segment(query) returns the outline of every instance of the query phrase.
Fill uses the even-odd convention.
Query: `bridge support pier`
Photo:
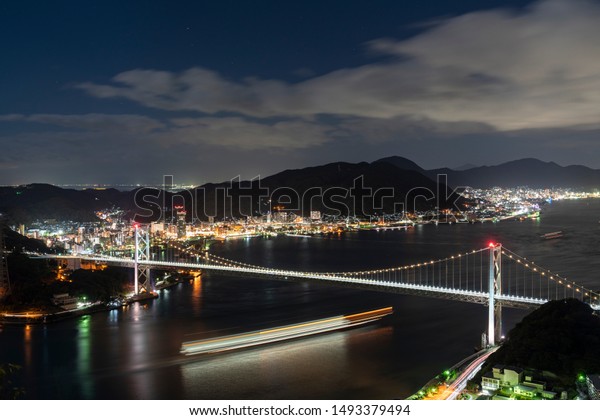
[[[494,297],[498,294],[501,294],[501,266],[502,244],[490,244],[490,251],[489,283],[488,314],[488,345],[493,346],[501,339],[502,333],[502,312],[501,303],[496,301]]]
[[[150,292],[154,290],[154,286],[152,282],[150,269],[148,262],[150,259],[150,240],[148,231],[143,232],[139,225],[135,224],[135,243],[134,266],[134,286],[135,294],[137,295],[142,292]]]

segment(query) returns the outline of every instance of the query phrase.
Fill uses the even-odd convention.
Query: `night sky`
[[[193,183],[269,175],[281,170],[341,161],[369,161],[391,155],[402,155],[427,168],[473,164],[494,164],[525,157],[600,168],[600,1],[569,0],[523,1],[209,1],[40,1],[0,2],[0,184],[38,183],[159,183],[163,174],[174,174],[176,182]]]

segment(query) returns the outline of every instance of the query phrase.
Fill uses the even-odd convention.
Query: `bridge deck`
[[[425,296],[487,305],[489,297],[488,292],[434,286],[419,284],[371,279],[367,279],[316,272],[308,272],[267,268],[258,268],[221,265],[204,263],[161,261],[142,261],[144,265],[156,268],[180,268],[216,271],[227,274],[241,275],[264,276],[277,279],[292,281],[307,281],[325,285],[359,288],[366,290]],[[547,300],[533,297],[496,294],[494,298],[505,307],[534,308],[547,302]],[[134,261],[130,259],[104,256],[72,256],[44,255],[37,258],[61,259],[68,258],[75,258],[129,267],[134,267]],[[594,310],[599,310],[600,306],[591,305]]]

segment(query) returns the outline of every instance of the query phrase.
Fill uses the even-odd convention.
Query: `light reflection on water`
[[[351,348],[366,346],[373,340],[383,342],[391,340],[393,328],[388,326],[371,326],[343,332],[337,332],[280,344],[209,356],[199,356],[197,361],[181,365],[182,380],[186,398],[194,398],[198,395],[210,395],[215,388],[221,390],[220,399],[245,398],[250,399],[271,398],[275,399],[288,398],[305,398],[318,399],[339,389],[369,389],[382,391],[383,381],[377,370],[371,370],[369,363],[354,364],[349,354]],[[294,378],[294,383],[311,384],[296,396],[288,387],[289,378]],[[398,395],[395,387],[389,387],[390,395]],[[254,388],[248,388],[248,378],[253,378]]]
[[[326,335],[279,344],[208,356],[202,356],[197,362],[181,365],[181,371],[185,398],[194,398],[194,395],[209,395],[213,389],[220,389],[223,393],[220,398],[226,399],[241,396],[245,398],[260,398],[258,394],[263,394],[265,398],[280,398],[289,394],[281,386],[288,378],[293,377],[297,381],[305,382],[313,379],[310,392],[317,398],[322,388],[337,386],[340,372],[346,371],[347,366],[346,333],[334,333]],[[250,377],[257,386],[253,389],[248,389],[247,383]]]
[[[159,300],[53,324],[24,327],[4,326],[0,331],[0,362],[22,364],[22,379],[29,398],[394,398],[407,396],[433,376],[472,352],[486,326],[486,307],[449,301],[336,288],[324,288],[313,285],[231,277],[208,274],[199,279],[162,292]],[[425,226],[407,231],[361,232],[327,238],[287,238],[228,241],[215,247],[214,252],[231,258],[270,266],[329,271],[379,268],[441,257],[478,247],[490,240],[499,241],[512,250],[583,285],[600,289],[600,243],[597,239],[600,228],[600,200],[574,203],[559,203],[547,209],[540,221],[451,226]],[[190,340],[271,327],[385,306],[394,306],[395,313],[387,324],[345,331],[288,342],[196,359],[187,359],[179,354],[181,343]],[[521,319],[525,312],[505,309],[505,325],[509,328]],[[540,234],[563,229],[565,236],[557,241],[540,241]]]
[[[92,335],[90,331],[90,315],[86,315],[78,319],[77,355],[77,370],[81,373],[82,379],[81,386],[82,398],[91,399],[94,397],[93,386],[93,381],[91,373],[91,349],[93,345],[92,340]]]

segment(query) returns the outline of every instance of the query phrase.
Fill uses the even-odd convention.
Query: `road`
[[[481,369],[481,367],[488,357],[498,349],[498,347],[493,347],[471,362],[463,369],[461,371],[452,383],[448,384],[445,388],[440,387],[438,393],[431,397],[430,399],[441,400],[455,400],[466,386],[468,381]]]

